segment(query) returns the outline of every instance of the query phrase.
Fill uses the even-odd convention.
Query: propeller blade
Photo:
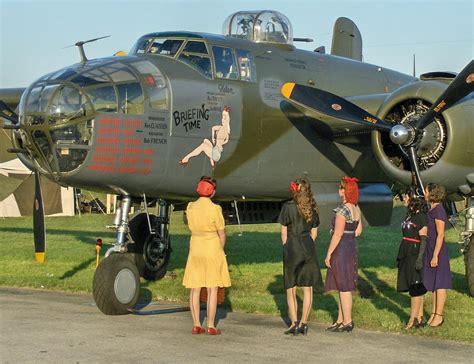
[[[414,146],[410,146],[409,149],[409,155],[408,153],[411,168],[412,180],[412,186],[416,186],[416,192],[419,196],[423,196],[424,191],[424,187],[423,182],[422,182],[420,173],[417,159],[416,150]]]
[[[343,98],[326,91],[307,86],[291,83],[285,83],[281,89],[282,95],[289,100],[314,110],[330,117],[361,125],[371,129],[375,129],[390,132],[392,125],[367,112],[351,102]]]
[[[19,118],[18,120],[18,115],[12,110],[8,107],[8,106],[4,101],[0,100],[0,116],[10,121],[11,123],[15,125],[18,124]]]
[[[45,256],[45,230],[44,215],[44,211],[41,188],[39,176],[39,172],[35,171],[35,192],[33,210],[34,241],[35,245],[35,258],[38,263],[43,263]]]
[[[416,129],[422,129],[428,125],[432,121],[434,117],[438,115],[452,106],[458,101],[470,93],[474,91],[474,60],[472,60],[456,77],[433,104],[429,110],[419,118],[416,124]]]

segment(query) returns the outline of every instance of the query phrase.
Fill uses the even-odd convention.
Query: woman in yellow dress
[[[231,286],[230,278],[224,249],[226,238],[224,220],[221,207],[210,200],[216,192],[216,181],[208,177],[202,177],[197,187],[197,192],[201,198],[188,204],[187,211],[188,226],[191,231],[190,249],[183,279],[183,286],[191,289],[190,296],[190,309],[194,324],[192,334],[206,333],[210,335],[221,335],[221,330],[215,328],[215,319],[217,307],[217,299],[218,287],[227,287]],[[200,292],[203,287],[207,287],[207,330],[202,329],[200,321]]]

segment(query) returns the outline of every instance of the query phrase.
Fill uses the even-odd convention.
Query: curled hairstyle
[[[412,216],[418,212],[426,213],[428,209],[426,201],[422,198],[420,197],[414,196],[409,198],[409,200],[407,208],[407,217]]]
[[[304,219],[308,223],[312,221],[314,213],[320,213],[313,195],[310,183],[306,178],[301,178],[293,182],[291,190],[293,193],[293,199],[295,203],[300,214]]]
[[[446,192],[445,187],[439,184],[433,183],[429,183],[426,187],[426,188],[429,193],[429,202],[435,202],[435,203],[444,201],[444,200],[446,196]]]
[[[344,192],[345,202],[350,203],[354,205],[357,205],[359,200],[359,196],[358,179],[355,177],[350,178],[352,177],[344,176],[346,177],[343,177],[340,183],[340,187],[344,188]]]

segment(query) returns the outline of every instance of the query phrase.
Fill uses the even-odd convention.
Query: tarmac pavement
[[[167,303],[151,303],[141,313],[122,316],[106,316],[96,308],[91,295],[10,288],[0,288],[0,362],[5,363],[72,363],[227,363],[262,363],[337,362],[346,361],[358,363],[378,362],[391,363],[411,362],[452,363],[472,363],[474,359],[474,345],[401,334],[392,334],[362,330],[356,327],[353,333],[333,333],[324,331],[324,324],[311,322],[308,336],[286,336],[282,334],[286,326],[279,317],[219,311],[219,326],[223,332],[221,336],[191,335],[192,321],[189,312],[166,312],[177,306]]]

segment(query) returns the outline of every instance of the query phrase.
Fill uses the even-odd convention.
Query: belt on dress
[[[417,239],[406,237],[401,238],[406,241],[408,241],[414,244],[418,244],[422,241]]]
[[[343,234],[355,234],[355,231],[351,231],[345,230],[344,229]],[[331,236],[333,234],[334,232],[334,231],[332,228],[330,231]]]
[[[217,231],[206,232],[200,231],[202,232],[198,232],[194,231],[193,233],[192,231],[192,236],[195,237],[217,237]]]

